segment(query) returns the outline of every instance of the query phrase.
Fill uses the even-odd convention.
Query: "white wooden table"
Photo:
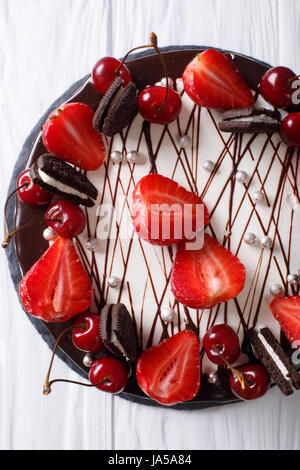
[[[157,33],[160,45],[181,44],[203,44],[241,52],[274,64],[290,66],[300,74],[299,42],[300,38],[300,0],[54,0],[0,0],[0,145],[1,211],[13,167],[24,140],[40,116],[57,97],[75,81],[89,72],[98,58],[107,55],[120,56],[131,47],[145,43],[152,29]],[[50,356],[48,347],[41,339],[23,313],[12,284],[4,253],[1,250],[0,281],[0,449],[284,449],[300,449],[300,393],[286,399],[276,389],[257,401],[207,410],[190,412],[148,407],[134,404],[98,391],[72,386],[58,385],[49,397],[42,396],[42,385]],[[72,378],[76,380],[77,376],[58,358],[54,367],[54,376]]]

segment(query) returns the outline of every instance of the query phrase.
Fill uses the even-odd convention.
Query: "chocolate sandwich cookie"
[[[90,207],[94,205],[94,201],[97,197],[98,192],[94,185],[82,174],[69,164],[62,160],[57,158],[51,154],[42,154],[32,166],[30,170],[30,174],[33,181],[41,187],[75,203]]]
[[[235,109],[227,111],[222,114],[222,119],[218,125],[219,129],[224,132],[247,133],[271,133],[279,131],[280,127],[280,114],[278,110],[267,109],[263,108],[259,109],[254,109],[254,107],[249,107],[247,108]]]
[[[100,335],[107,349],[108,349],[114,354],[120,357],[127,357],[130,361],[135,362],[137,361],[139,351],[135,328],[131,317],[125,305],[121,304],[110,305],[106,305],[102,310],[100,317]]]
[[[288,356],[284,351],[279,343],[268,328],[262,328],[259,333],[253,328],[249,330],[249,337],[256,354],[268,371],[271,377],[284,395],[291,395],[293,392],[293,385],[296,389],[300,389],[300,375]]]
[[[101,132],[107,136],[112,136],[120,132],[123,128],[127,126],[136,115],[138,111],[138,92],[135,84],[131,81],[124,89],[122,86],[123,80],[119,77],[117,77],[112,84],[101,100],[93,119],[93,126],[97,131]]]

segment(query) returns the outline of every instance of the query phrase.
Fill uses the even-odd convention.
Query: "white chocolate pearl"
[[[164,308],[161,312],[161,316],[162,320],[169,323],[170,322],[174,321],[176,313],[175,310],[167,307],[168,308]]]
[[[83,358],[83,363],[85,367],[91,367],[91,365],[95,362],[91,355],[88,352]]]
[[[119,283],[119,279],[115,276],[110,276],[112,277],[109,277],[107,282],[108,284],[111,288],[115,288],[117,287]]]
[[[266,236],[265,236],[261,239],[260,244],[260,246],[263,248],[271,248],[273,244],[273,242],[271,238],[272,237]]]
[[[139,159],[139,154],[136,150],[132,150],[128,152],[127,151],[127,155],[126,157],[128,162],[131,163],[137,163]]]
[[[264,194],[260,191],[255,191],[253,194],[253,200],[255,204],[262,202],[264,199]]]
[[[92,252],[96,251],[97,245],[97,243],[95,239],[89,239],[88,241],[87,239],[86,246],[87,250],[92,251]]]
[[[168,85],[171,89],[173,86],[173,82],[172,78],[169,77],[165,78],[167,77],[163,77],[161,80],[160,85],[162,86],[166,86],[166,85],[168,81]]]
[[[119,151],[116,150],[111,153],[111,159],[113,163],[120,163],[122,160],[122,153]]]
[[[217,372],[213,371],[215,372],[210,372],[207,377],[208,378],[208,382],[212,384],[215,384],[218,380],[218,376]]]
[[[289,206],[290,206],[292,210],[299,210],[300,206],[298,199],[295,194],[291,193],[290,192],[287,196],[287,202]]]
[[[43,232],[43,238],[47,241],[49,241],[53,239],[54,237],[55,239],[55,233],[51,227],[47,227]]]
[[[253,233],[249,232],[245,234],[244,239],[245,243],[249,245],[253,245],[254,244],[257,242],[257,236]]]
[[[287,282],[292,285],[296,285],[298,283],[299,277],[296,273],[291,273],[289,274],[288,274],[287,278]]]
[[[274,296],[280,296],[282,294],[284,290],[281,284],[275,283],[271,283],[269,287],[269,292]]]
[[[202,165],[203,169],[209,172],[212,172],[214,168],[214,162],[209,160],[205,160]]]
[[[178,140],[181,148],[187,148],[191,147],[191,138],[187,135],[181,135],[183,136],[179,136]]]
[[[246,182],[248,178],[248,174],[244,171],[240,170],[238,170],[235,177],[236,181],[238,181],[240,183],[244,183]]]

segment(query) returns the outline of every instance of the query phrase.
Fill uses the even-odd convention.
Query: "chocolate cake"
[[[182,98],[183,106],[179,118],[167,126],[147,123],[139,113],[126,128],[111,138],[104,136],[108,157],[99,170],[87,172],[88,180],[99,190],[95,206],[86,210],[88,223],[85,230],[76,240],[75,244],[83,264],[93,283],[94,295],[93,304],[99,313],[106,304],[125,304],[131,315],[140,349],[144,349],[185,328],[186,322],[202,335],[215,323],[227,323],[238,333],[243,353],[239,362],[245,364],[253,357],[247,329],[267,325],[279,340],[280,327],[270,313],[269,304],[271,299],[270,286],[277,282],[286,293],[299,294],[299,285],[290,285],[287,281],[287,274],[297,272],[299,261],[299,245],[296,239],[300,229],[300,217],[295,217],[291,195],[298,194],[298,187],[300,151],[287,148],[277,133],[240,133],[235,129],[223,134],[218,125],[223,116],[219,111],[197,107],[184,91],[181,77],[186,65],[204,48],[192,47],[181,49],[175,47],[163,52],[169,75]],[[210,213],[210,221],[206,231],[241,260],[247,269],[245,289],[234,299],[206,310],[187,309],[175,300],[170,288],[170,275],[176,247],[160,247],[145,243],[136,236],[131,223],[131,193],[136,183],[149,172],[162,174],[174,180],[202,198]],[[34,230],[26,229],[16,235],[15,248],[21,271],[25,274],[48,246],[42,235],[44,228],[41,224]],[[191,402],[177,405],[179,409],[218,405],[238,400],[231,392],[222,367],[215,385],[205,378],[198,394]],[[162,74],[158,56],[151,53],[131,55],[126,63],[130,70],[138,90],[161,81]],[[234,62],[250,88],[255,91],[268,65],[235,53]],[[100,96],[87,77],[66,101],[87,103],[95,112],[99,105]],[[122,395],[140,403],[155,404],[138,387],[133,373]],[[15,223],[17,228],[36,217],[37,210],[16,200]],[[41,134],[37,131],[31,150],[24,158],[24,167],[31,167],[45,151]],[[82,363],[83,354],[72,346],[70,339],[66,337],[60,346],[86,374],[87,370]],[[204,355],[202,365],[202,375],[211,373],[215,368]],[[45,325],[55,338],[59,335],[63,325],[49,323]],[[172,321],[166,322],[162,313],[166,308],[173,311]],[[112,152],[121,152],[123,158],[120,163],[113,163]],[[259,108],[269,107],[259,96],[255,104]],[[110,237],[104,237],[104,224],[110,224]],[[134,151],[136,160],[126,159]],[[115,283],[109,281],[113,277],[119,281]],[[258,192],[262,198],[253,196]]]

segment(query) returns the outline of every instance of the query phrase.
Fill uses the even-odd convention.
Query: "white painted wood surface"
[[[300,36],[300,0],[47,0],[0,0],[0,144],[1,212],[15,160],[26,137],[40,116],[57,97],[75,81],[89,72],[98,58],[107,55],[120,56],[132,46],[144,43],[152,30],[158,34],[160,45],[179,44],[203,44],[241,52],[274,64],[287,65],[300,72],[299,40]],[[4,254],[1,250],[0,285],[0,449],[284,449],[299,449],[300,439],[299,409],[300,395],[296,393],[290,398],[284,398],[278,390],[273,390],[265,397],[257,401],[207,410],[187,412],[143,407],[97,391],[59,384],[48,398],[42,396],[42,385],[49,358],[49,350],[23,313],[13,287]],[[53,369],[56,377],[78,378],[58,358]]]

